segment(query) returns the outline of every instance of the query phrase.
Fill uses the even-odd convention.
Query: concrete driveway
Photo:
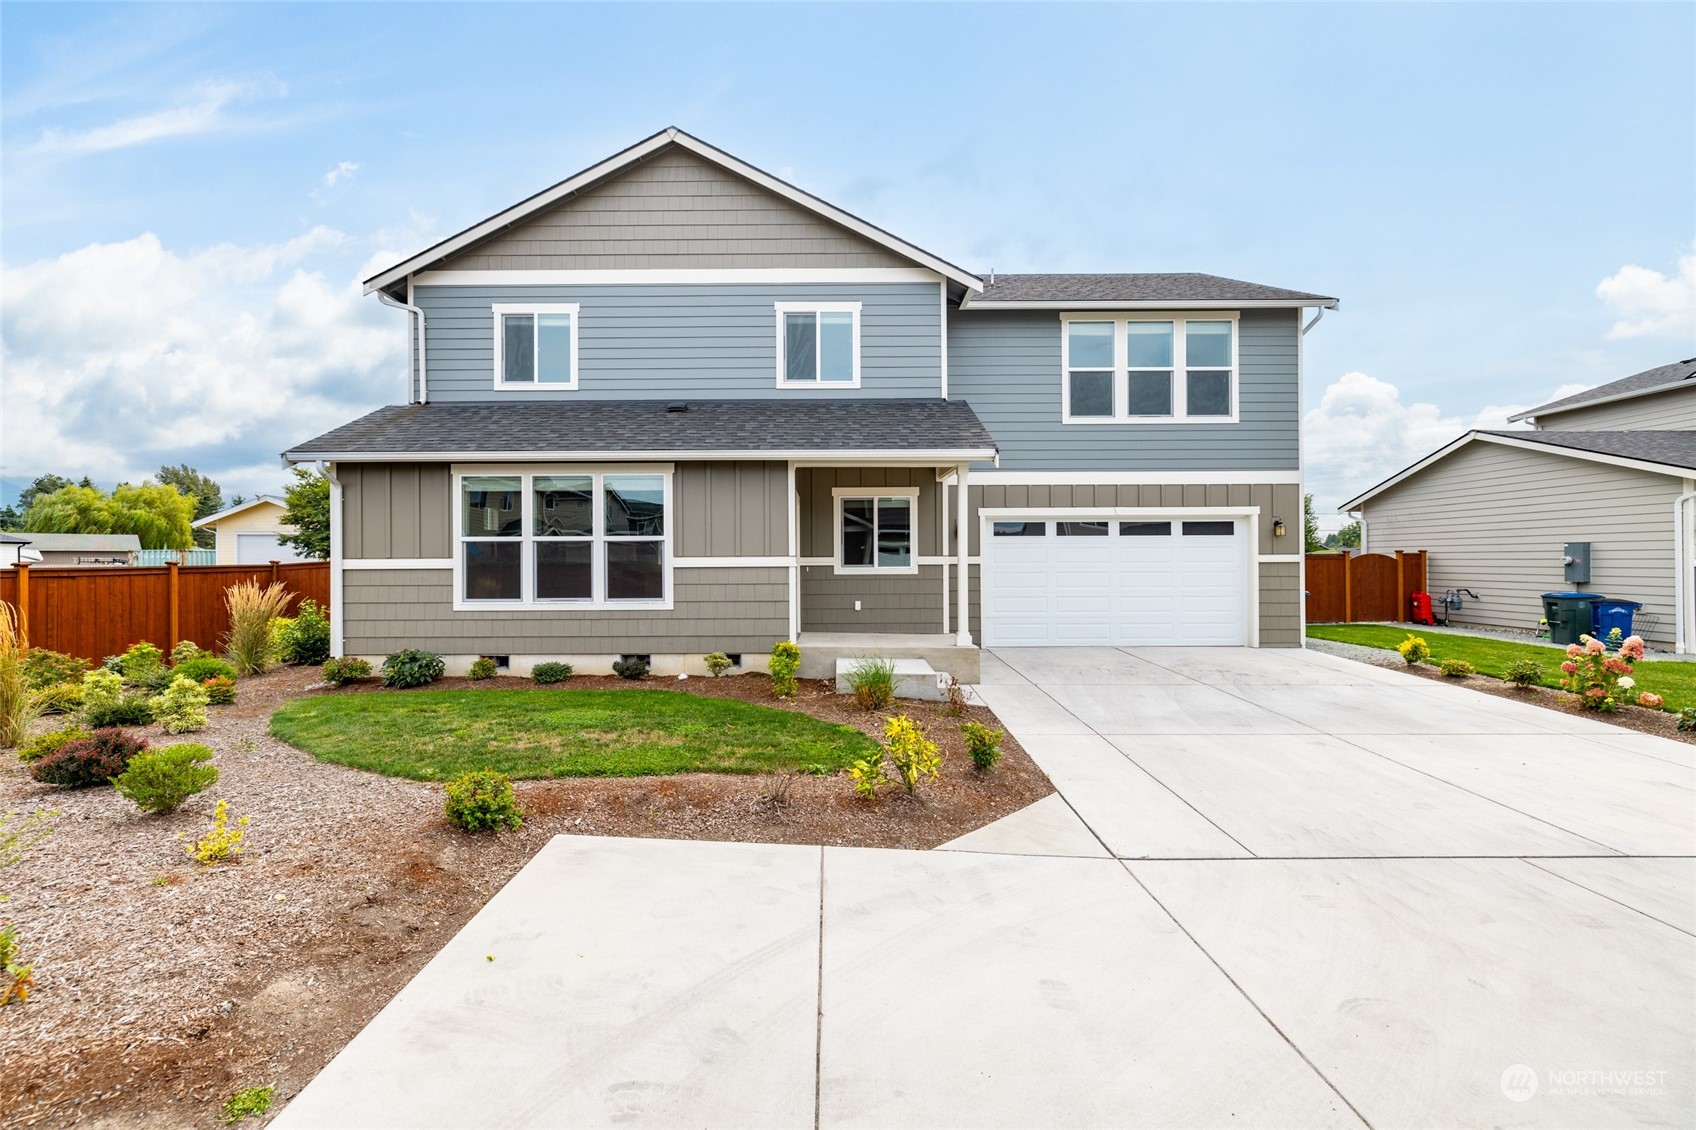
[[[1043,649],[986,655],[981,694],[1054,780],[1059,794],[934,852],[559,837],[538,855],[276,1119],[281,1128],[372,1126],[1120,1127],[1689,1125],[1696,1090],[1696,748],[1313,653],[1198,649]]]

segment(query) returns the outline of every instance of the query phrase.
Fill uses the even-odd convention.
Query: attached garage
[[[1175,645],[1241,646],[1250,642],[1249,613],[1253,575],[1249,523],[1245,518],[1211,515],[1122,518],[1087,518],[996,514],[983,527],[982,609],[984,646]]]
[[[240,532],[235,535],[237,564],[267,564],[272,561],[287,562],[302,560],[292,547],[283,545],[280,541],[280,535],[275,532]]]

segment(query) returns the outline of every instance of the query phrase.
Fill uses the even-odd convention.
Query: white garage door
[[[1062,520],[1035,516],[989,523],[983,558],[983,627],[986,646],[1099,645],[1244,645],[1247,641],[1248,566],[1245,523],[1242,519]]]
[[[273,560],[287,562],[302,560],[291,547],[280,544],[278,533],[237,533],[236,538],[237,564],[266,564]]]

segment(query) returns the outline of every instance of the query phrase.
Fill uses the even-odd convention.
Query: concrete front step
[[[926,660],[914,658],[887,659],[893,666],[894,695],[898,698],[931,701],[945,701],[946,675],[934,670]],[[853,690],[849,676],[861,664],[869,661],[865,658],[842,657],[836,660],[836,689],[838,693],[851,694]]]

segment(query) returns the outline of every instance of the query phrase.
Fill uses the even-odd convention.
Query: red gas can
[[[1432,596],[1426,592],[1411,593],[1412,615],[1412,622],[1425,625],[1434,625],[1432,609]]]

